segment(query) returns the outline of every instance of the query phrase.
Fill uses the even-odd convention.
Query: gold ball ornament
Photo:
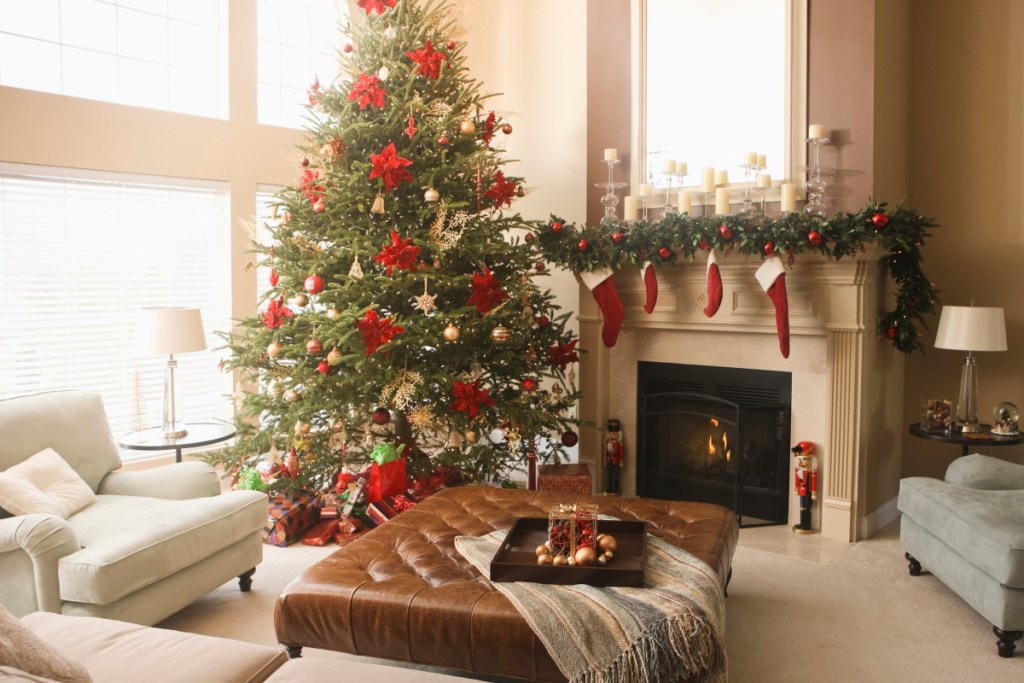
[[[597,548],[602,551],[608,552],[609,551],[613,552],[617,551],[617,539],[613,536],[609,534],[600,534],[596,540]]]
[[[424,196],[424,200],[431,203],[439,201],[440,197],[439,192],[435,188],[431,187],[425,191]]]
[[[309,297],[305,294],[300,292],[294,295],[291,299],[291,303],[298,307],[302,307],[306,306],[309,302]]]
[[[302,421],[297,421],[294,426],[294,431],[297,436],[303,436],[309,434],[311,429],[310,424]]]
[[[326,360],[331,366],[335,366],[339,365],[342,361],[342,355],[335,346],[327,355]]]
[[[555,566],[565,566],[568,562],[567,558],[563,555],[555,555],[552,559],[552,564]]]
[[[445,327],[443,333],[443,337],[446,341],[450,342],[454,342],[458,340],[460,336],[460,332],[459,328],[454,325],[450,324]]]
[[[546,555],[550,555],[551,551],[546,544],[542,544],[536,547],[535,553],[537,556]]]
[[[460,122],[459,128],[461,133],[465,135],[471,135],[475,133],[476,129],[475,123],[469,119],[465,119]]]
[[[268,355],[273,358],[278,356],[283,349],[283,345],[278,341],[274,339],[268,346],[266,350]]]
[[[472,430],[467,430],[465,433],[465,438],[466,442],[470,444],[474,444],[478,442],[479,437],[478,433]]]
[[[284,399],[288,402],[295,402],[299,400],[299,393],[293,389],[289,389],[284,392]]]
[[[553,564],[554,560],[550,554],[537,555],[537,564],[543,566],[549,566]]]
[[[502,325],[498,325],[497,327],[493,328],[490,334],[490,337],[493,342],[501,344],[509,341],[511,333],[509,329]]]
[[[332,320],[336,320],[340,318],[340,311],[336,307],[332,307],[327,310],[326,314],[328,318]]]
[[[574,558],[577,565],[582,566],[590,566],[597,562],[597,555],[595,551],[592,547],[582,547],[577,549]]]

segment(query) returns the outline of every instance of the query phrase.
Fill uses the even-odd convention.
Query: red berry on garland
[[[551,231],[556,234],[561,233],[563,227],[561,222],[553,222],[551,225]]]
[[[886,332],[886,337],[891,340],[895,340],[897,336],[897,328],[894,326],[889,328]]]
[[[571,430],[566,430],[561,436],[561,442],[564,446],[569,447],[575,446],[578,442],[578,436],[575,432]]]
[[[386,407],[378,407],[373,411],[372,418],[374,424],[383,425],[389,422],[391,418],[391,413]]]
[[[813,230],[808,233],[808,241],[813,245],[817,246],[821,244],[823,239],[821,233],[815,230]]]
[[[442,146],[447,146],[449,143],[449,139],[447,136],[443,135],[438,138],[438,144]]]
[[[585,253],[589,248],[589,243],[586,239],[581,239],[578,243],[578,250]]]
[[[537,325],[542,328],[546,327],[550,324],[550,320],[546,315],[542,315],[537,318]]]
[[[513,132],[513,128],[511,124],[505,123],[502,127],[502,132],[507,135],[509,135]]]
[[[612,234],[611,239],[616,244],[621,244],[625,239],[625,233],[620,230]]]
[[[767,242],[763,247],[765,254],[770,256],[775,255],[775,250],[773,242]]]
[[[659,256],[664,260],[669,259],[673,254],[672,250],[668,247],[662,246],[658,251]]]
[[[535,265],[535,269],[539,272],[543,272],[545,269],[545,264],[542,262],[537,262]]]
[[[721,224],[719,231],[724,240],[728,240],[732,238],[733,234],[732,229],[726,224]]]
[[[330,372],[330,364],[325,360],[321,360],[317,367],[317,371],[321,374],[326,375]]]
[[[888,216],[881,212],[873,214],[871,220],[876,230],[882,230],[887,224],[889,220]]]
[[[306,278],[304,282],[304,289],[311,294],[317,294],[323,291],[324,287],[324,283],[323,279],[320,275],[314,274]]]
[[[531,378],[525,378],[522,382],[522,387],[523,391],[530,392],[534,391],[537,387],[537,383],[535,379]]]
[[[271,270],[268,278],[271,286],[276,286],[278,283],[280,278],[276,270]]]

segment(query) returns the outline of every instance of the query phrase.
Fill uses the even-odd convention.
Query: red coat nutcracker
[[[608,419],[606,425],[605,440],[604,444],[606,473],[606,493],[616,495],[620,493],[621,472],[623,463],[624,451],[621,439],[621,422],[617,419]]]
[[[799,498],[800,520],[793,528],[794,533],[807,534],[813,533],[811,518],[812,512],[812,501],[817,499],[818,473],[813,467],[814,443],[807,441],[801,441],[791,449],[796,458],[796,465],[794,469],[794,488]]]

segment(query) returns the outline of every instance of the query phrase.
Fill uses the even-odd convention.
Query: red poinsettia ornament
[[[299,185],[300,189],[313,206],[317,201],[321,200],[325,192],[325,187],[317,184],[320,174],[318,170],[308,168],[303,171]]]
[[[348,101],[358,101],[360,109],[362,110],[371,105],[381,109],[385,106],[385,98],[388,94],[384,89],[379,86],[381,79],[375,75],[362,73],[353,85],[348,96]]]
[[[488,146],[492,140],[495,133],[496,123],[496,115],[492,110],[488,115],[483,126],[483,130],[481,136],[483,143]]]
[[[382,251],[373,259],[386,267],[387,276],[391,275],[393,270],[402,268],[412,271],[417,270],[417,261],[421,248],[412,244],[411,238],[401,239],[396,231],[391,231],[391,245],[386,244],[382,246]]]
[[[504,301],[512,297],[502,289],[501,284],[493,274],[491,270],[485,266],[482,273],[474,273],[471,287],[473,292],[467,303],[475,305],[478,314],[485,314]]]
[[[397,156],[395,143],[391,143],[378,154],[370,154],[372,169],[369,175],[369,179],[383,178],[385,183],[385,190],[389,192],[393,187],[397,187],[400,183],[414,180],[413,175],[405,168],[412,164],[411,160]]]
[[[376,351],[378,347],[389,342],[397,335],[404,333],[404,328],[394,324],[391,318],[381,318],[377,312],[371,309],[365,313],[364,318],[355,320],[355,326],[362,332],[365,348],[365,355],[370,356]]]
[[[358,0],[358,6],[365,11],[368,16],[373,12],[376,11],[378,15],[383,15],[387,9],[395,7],[396,0]]]
[[[264,324],[267,329],[274,329],[280,327],[283,323],[284,319],[294,315],[292,311],[283,303],[283,295],[277,299],[270,301],[266,310],[263,315]]]
[[[427,41],[424,48],[417,50],[407,51],[405,54],[414,62],[418,64],[418,73],[434,79],[438,79],[440,75],[440,70],[441,62],[447,57],[444,53],[435,51],[431,41]]]
[[[548,348],[548,354],[549,363],[553,366],[557,365],[563,372],[570,363],[579,361],[579,357],[575,349],[578,339],[574,339],[567,344],[560,340],[557,345]]]
[[[495,211],[500,209],[503,204],[510,207],[512,198],[516,195],[517,189],[517,184],[513,181],[507,181],[501,170],[496,172],[494,184],[483,194],[493,201]]]
[[[470,418],[474,418],[478,415],[481,407],[495,406],[494,400],[489,397],[489,389],[480,389],[480,380],[478,379],[471,383],[452,380],[454,399],[451,405],[453,410],[467,413]]]

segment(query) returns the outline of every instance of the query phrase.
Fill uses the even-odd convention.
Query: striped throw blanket
[[[494,582],[494,587],[508,597],[532,628],[570,683],[652,683],[684,680],[690,683],[724,683],[727,679],[724,639],[725,617],[723,590],[717,574],[703,561],[649,534],[644,588],[613,587],[601,588],[584,585],[552,585],[524,582]],[[491,561],[506,534],[503,530],[481,537],[457,536],[455,548],[487,578]]]

